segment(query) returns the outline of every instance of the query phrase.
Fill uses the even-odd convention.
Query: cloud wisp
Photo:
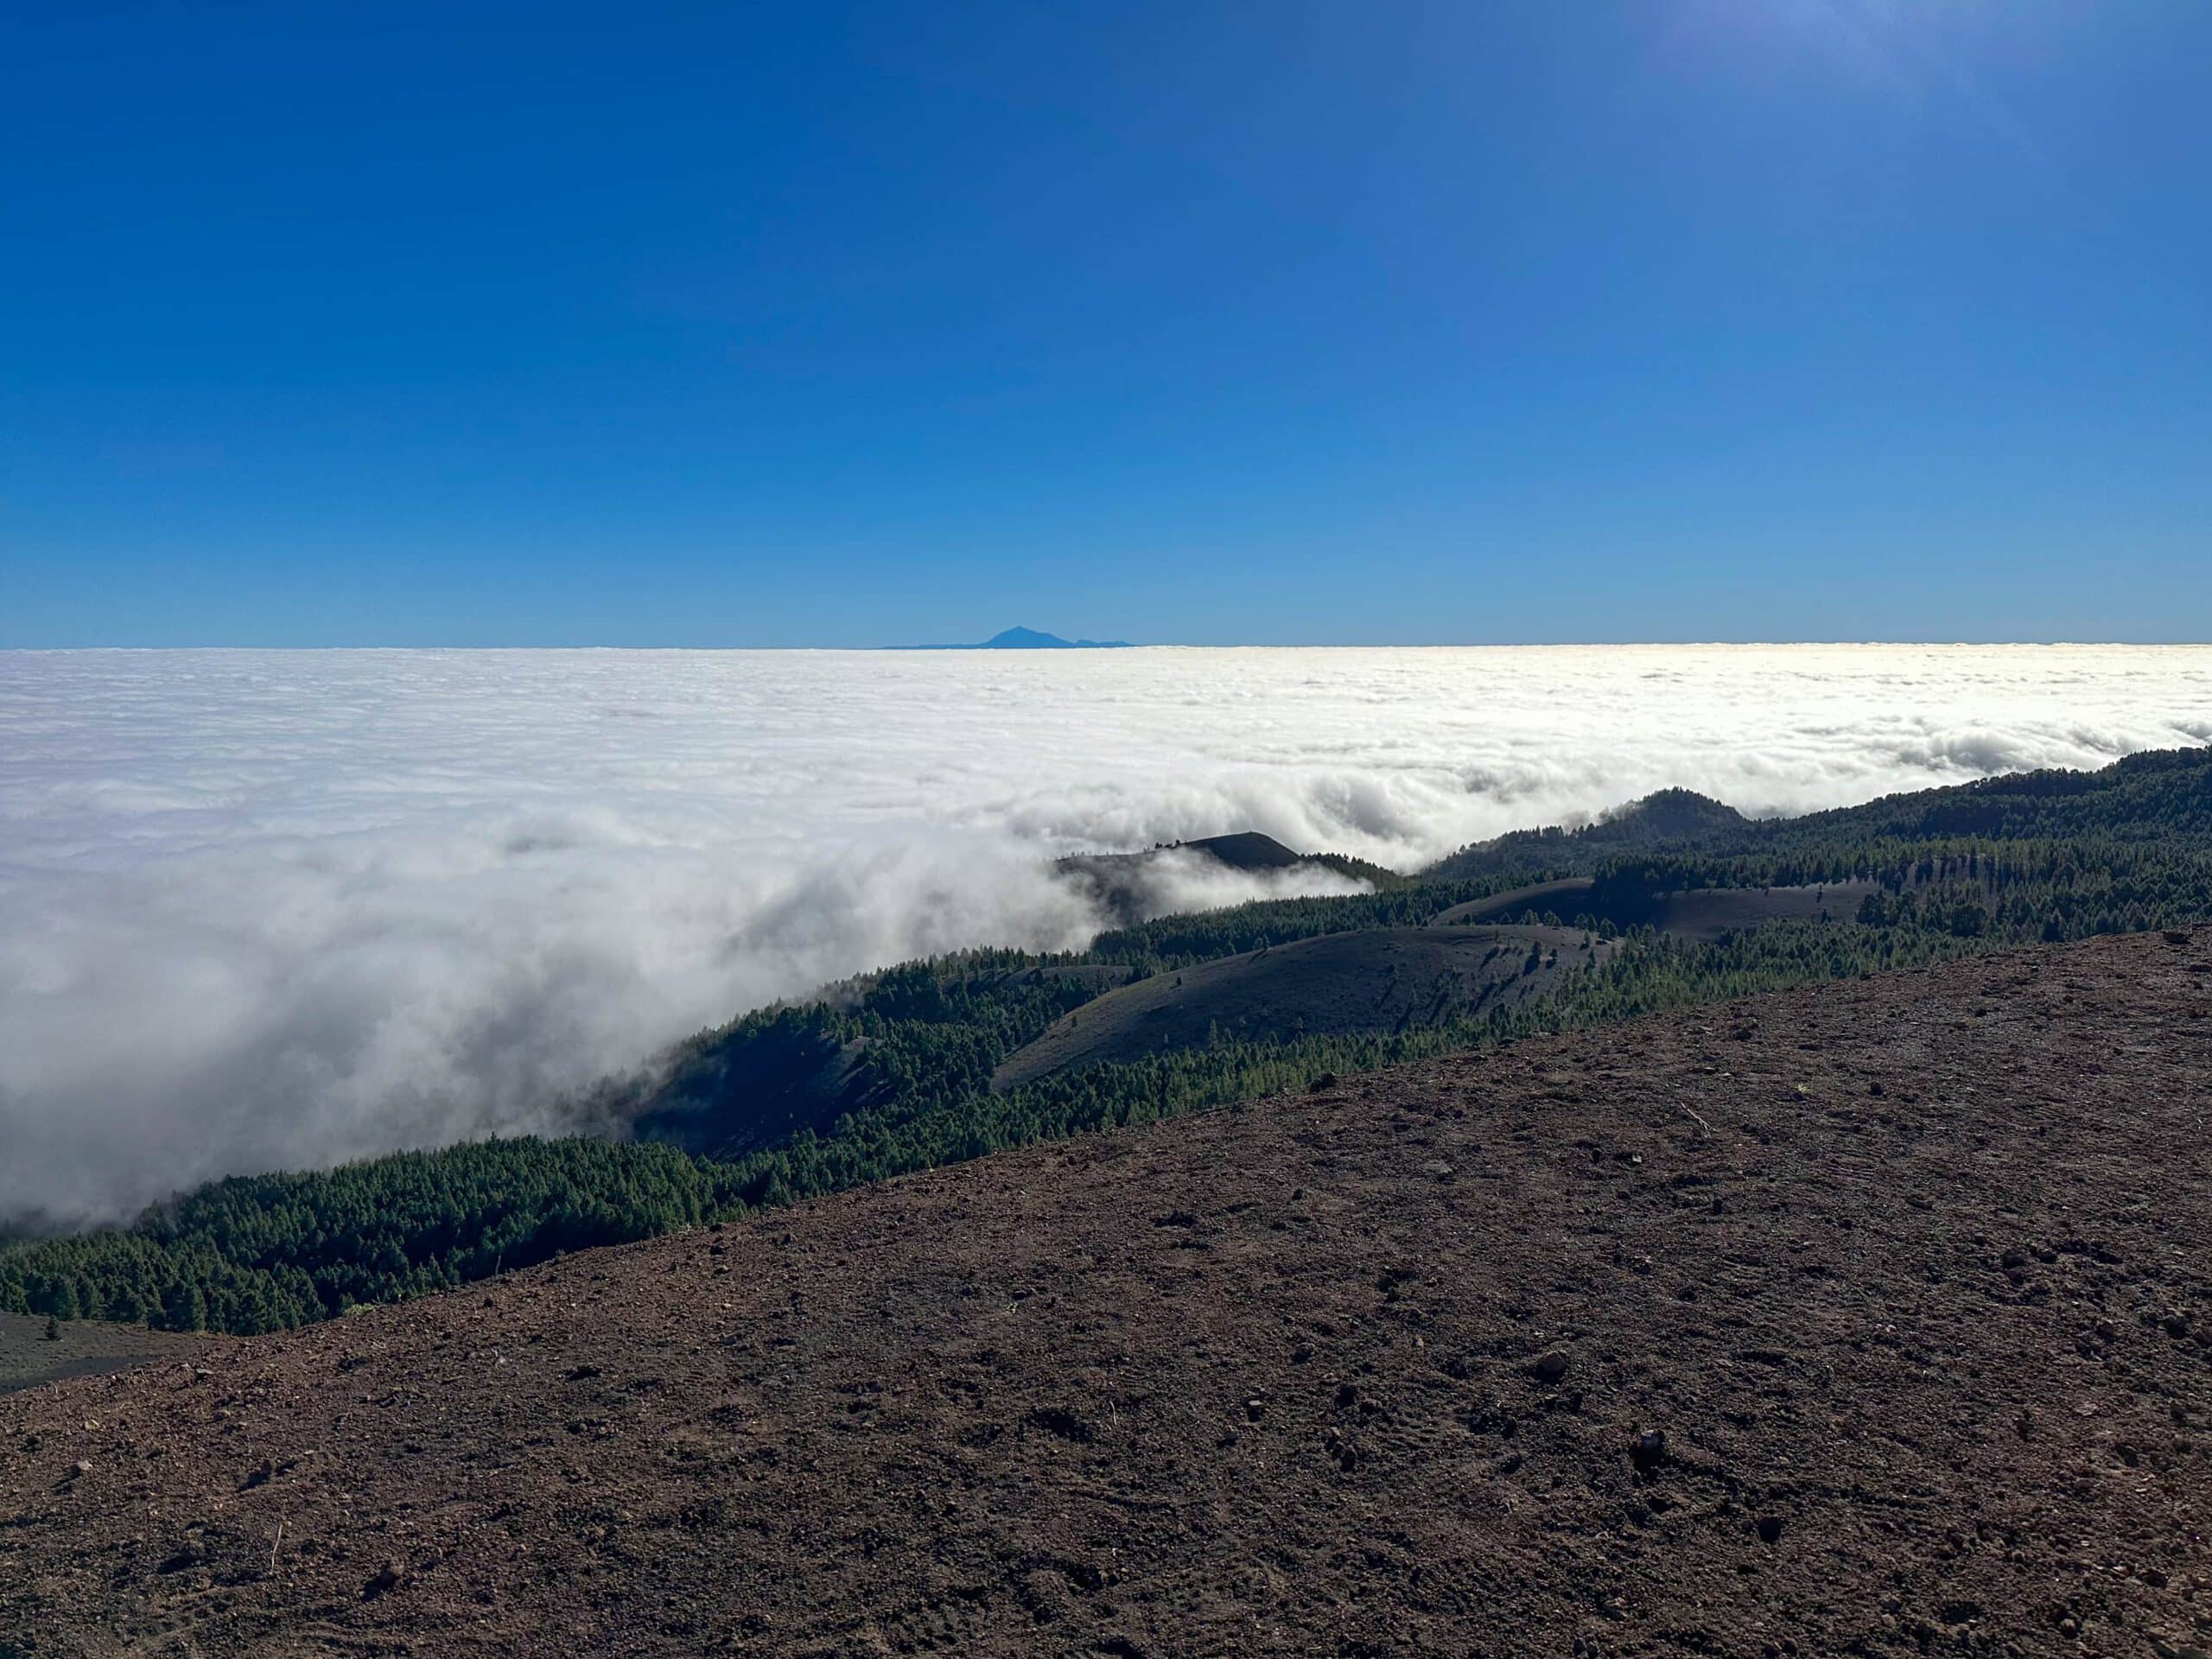
[[[221,1173],[309,1165],[495,1132],[563,1129],[562,1096],[735,1012],[890,962],[976,944],[1077,947],[1100,919],[1048,867],[1052,856],[1244,830],[1406,868],[1503,829],[1588,816],[1662,785],[1696,787],[1751,811],[1803,810],[2020,766],[2097,765],[2133,750],[2212,740],[2212,649],[1888,646],[1122,652],[1107,653],[250,652],[0,653],[0,1218],[108,1217]],[[1162,912],[1266,894],[1268,884],[1170,862],[1149,902]]]

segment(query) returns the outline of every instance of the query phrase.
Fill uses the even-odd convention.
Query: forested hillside
[[[1883,842],[1975,838],[2003,841],[2096,838],[2147,841],[2212,836],[2212,750],[2202,748],[2137,753],[2095,772],[2048,770],[1989,778],[1959,785],[1885,797],[1857,806],[1788,818],[1748,819],[1719,802],[1685,790],[1662,791],[1586,827],[1520,831],[1466,847],[1434,864],[1426,874],[1433,880],[1589,874],[1626,855],[1668,853],[1719,856],[1822,853],[1853,857]]]
[[[245,1332],[289,1325],[449,1287],[577,1248],[634,1238],[1053,1136],[1169,1116],[1383,1065],[1695,1001],[1873,971],[2002,946],[2191,924],[2212,916],[2212,752],[2139,756],[2094,774],[2037,773],[1886,800],[1808,818],[1757,823],[1679,792],[1586,830],[1514,837],[1453,855],[1441,874],[1358,897],[1285,900],[1118,928],[1070,957],[986,950],[905,965],[850,983],[810,1004],[757,1012],[683,1045],[655,1079],[609,1090],[642,1133],[680,1144],[514,1140],[390,1157],[331,1172],[226,1179],[151,1212],[132,1227],[0,1249],[0,1309]],[[1566,874],[1594,878],[1554,910],[1500,918],[1565,927],[1618,943],[1566,975],[1547,999],[1478,1009],[1440,1004],[1439,1017],[1395,1029],[1215,1041],[1057,1073],[992,1093],[994,1070],[1057,1021],[1122,982],[1331,932],[1415,925],[1480,897]],[[1852,880],[1872,884],[1850,921],[1779,921],[1699,944],[1653,930],[1654,894]]]

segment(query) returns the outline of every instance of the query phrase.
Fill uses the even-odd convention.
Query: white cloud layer
[[[1050,855],[1249,829],[1406,868],[1498,830],[1589,814],[1667,785],[1698,788],[1752,811],[1802,810],[2020,766],[2099,765],[2132,750],[2212,741],[2212,648],[1621,647],[1465,650],[1166,650],[1088,653],[283,652],[0,653],[0,1217],[111,1215],[219,1173],[308,1165],[491,1132],[563,1128],[550,1101],[735,1011],[890,961],[969,944],[1079,945],[1097,920],[1045,868]],[[1162,907],[1249,897],[1251,882],[1166,874]]]

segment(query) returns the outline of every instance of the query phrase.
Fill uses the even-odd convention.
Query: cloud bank
[[[1698,788],[1752,812],[1800,811],[2022,766],[2099,765],[2135,749],[2212,741],[2212,649],[2061,646],[1137,651],[1103,653],[579,652],[0,652],[0,1218],[111,1217],[213,1174],[308,1165],[496,1132],[561,1130],[558,1096],[733,1013],[886,963],[971,944],[1077,947],[1099,920],[1046,867],[1051,857],[1247,829],[1407,868],[1502,830],[1591,815],[1666,785]],[[1153,900],[1161,909],[1230,902],[1269,890],[1250,880],[1171,866]]]

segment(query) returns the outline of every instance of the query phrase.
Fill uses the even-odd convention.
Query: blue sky
[[[980,637],[1013,622],[1096,637],[1230,643],[1883,638],[2202,639],[2212,634],[2212,12],[2192,0],[1540,0],[1503,4],[606,5],[103,5],[13,6],[0,109],[0,644],[849,645]]]

